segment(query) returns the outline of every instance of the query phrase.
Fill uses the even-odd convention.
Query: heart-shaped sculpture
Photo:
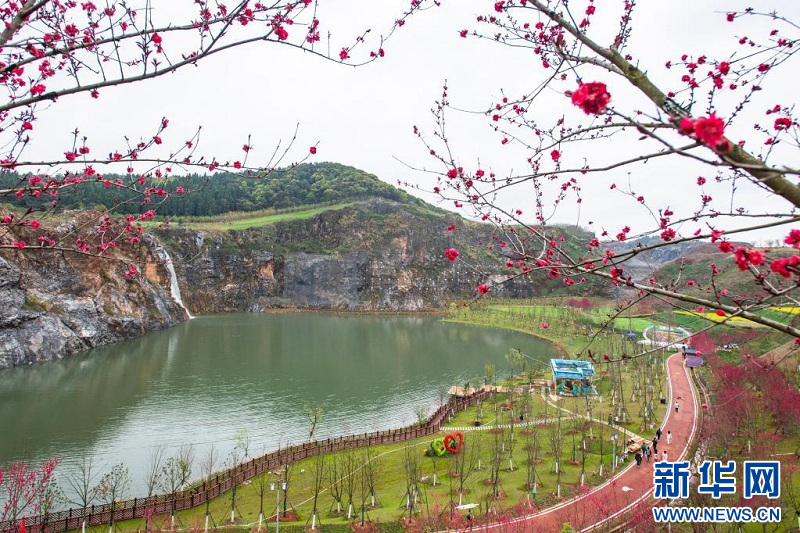
[[[444,445],[448,452],[455,454],[459,453],[463,444],[464,438],[463,434],[460,431],[453,434],[449,434],[445,435],[444,440]]]
[[[436,438],[431,444],[430,448],[433,454],[439,457],[443,456],[447,450],[444,439],[440,438]]]

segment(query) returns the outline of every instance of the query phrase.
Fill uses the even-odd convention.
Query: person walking
[[[678,413],[679,411],[679,403],[676,399],[675,405],[674,403],[675,412]]]
[[[641,449],[643,456],[648,460],[646,461],[650,462],[650,451],[648,446],[646,442],[642,444]]]
[[[670,445],[672,440],[672,438],[671,431],[668,431],[667,434],[667,445]]]
[[[658,453],[657,447],[658,443],[658,438],[654,438],[652,442],[652,450],[654,455],[657,455]]]
[[[662,450],[661,457],[661,461],[663,462],[667,462],[668,460],[668,454],[666,450]]]
[[[635,455],[635,459],[637,467],[637,468],[641,467],[643,457],[642,456],[641,452],[637,452]]]
[[[659,439],[661,438],[662,433],[662,429],[659,427],[656,432],[656,438]]]

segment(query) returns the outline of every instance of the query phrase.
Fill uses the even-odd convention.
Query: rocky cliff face
[[[384,200],[374,200],[343,209],[325,212],[310,219],[243,231],[205,232],[176,228],[158,231],[158,236],[172,254],[186,305],[194,313],[237,311],[258,311],[271,308],[293,307],[319,309],[410,311],[443,307],[448,299],[474,296],[476,286],[484,281],[483,272],[500,275],[497,259],[475,247],[475,243],[491,239],[485,227],[460,223],[457,232],[447,232],[446,227],[455,218],[442,213],[411,209],[407,206]],[[534,296],[541,288],[529,281],[515,281],[502,288],[501,295],[509,297]],[[452,246],[458,247],[468,256],[455,263],[448,262],[442,251]]]
[[[95,347],[142,335],[147,331],[169,327],[185,319],[185,313],[169,295],[169,278],[163,264],[151,252],[152,244],[140,248],[137,262],[145,264],[144,275],[134,280],[127,280],[117,259],[105,259],[50,251],[8,252],[0,256],[0,369],[57,359]]]
[[[689,241],[670,245],[641,252],[626,261],[624,266],[626,273],[632,277],[634,281],[641,282],[645,281],[653,275],[655,271],[667,263],[674,260],[687,255],[706,245],[701,242]],[[652,244],[656,239],[628,242],[618,242],[610,243],[604,247],[618,254],[636,249],[640,243],[645,244]]]

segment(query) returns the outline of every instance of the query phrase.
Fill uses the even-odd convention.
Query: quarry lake
[[[0,465],[13,460],[36,461],[49,456],[63,456],[58,476],[63,487],[82,457],[90,456],[99,475],[121,462],[131,469],[131,495],[143,495],[148,458],[154,448],[164,445],[171,456],[183,445],[193,444],[195,455],[194,473],[213,442],[220,455],[219,468],[234,445],[236,433],[248,432],[251,456],[308,438],[309,424],[303,405],[322,405],[323,417],[314,437],[319,438],[397,427],[414,422],[417,408],[436,409],[450,385],[482,382],[485,364],[493,363],[501,376],[508,373],[505,355],[514,347],[544,363],[556,353],[550,344],[519,333],[447,323],[436,317],[287,313],[279,314],[230,314],[198,317],[175,327],[61,361],[0,372]]]

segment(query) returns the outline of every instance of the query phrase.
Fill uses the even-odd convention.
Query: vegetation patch
[[[197,230],[214,231],[221,231],[232,230],[239,231],[267,226],[281,222],[305,220],[327,211],[340,210],[353,204],[335,204],[296,210],[290,210],[252,216],[243,216],[239,213],[209,217],[193,217],[189,219],[174,219],[170,225]]]

